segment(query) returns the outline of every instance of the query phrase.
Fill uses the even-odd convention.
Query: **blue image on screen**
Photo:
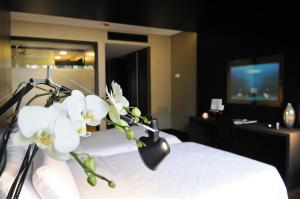
[[[230,68],[231,92],[231,100],[246,101],[275,101],[279,98],[278,94],[279,84],[279,65],[278,61],[273,63],[269,63],[255,64],[249,65],[235,66]]]

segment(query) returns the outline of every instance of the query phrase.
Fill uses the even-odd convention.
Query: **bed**
[[[132,152],[103,157],[98,157],[99,172],[109,176],[117,182],[117,187],[113,189],[108,188],[105,183],[100,183],[95,187],[91,187],[85,183],[85,179],[80,167],[73,161],[68,162],[70,167],[80,192],[81,198],[85,199],[102,198],[122,198],[126,197],[143,199],[152,198],[166,198],[179,199],[186,198],[217,199],[221,198],[236,199],[264,199],[268,198],[273,199],[288,199],[285,186],[277,170],[272,166],[250,159],[206,146],[194,143],[171,144],[171,152],[159,167],[157,171],[152,171],[146,168],[141,161],[137,152]]]
[[[163,161],[156,171],[149,170],[143,163],[139,156],[136,146],[125,139],[122,133],[111,130],[106,130],[83,140],[81,148],[84,152],[89,152],[96,157],[98,167],[96,171],[116,181],[117,187],[113,189],[109,188],[106,183],[99,181],[96,187],[92,187],[86,183],[86,177],[83,171],[73,159],[65,163],[70,172],[78,191],[79,198],[84,199],[113,198],[111,199],[128,198],[150,199],[155,198],[161,199],[170,198],[186,198],[217,199],[221,198],[236,199],[264,199],[268,198],[273,199],[288,199],[286,188],[277,170],[272,166],[247,158],[199,144],[189,142],[185,143],[181,143],[176,137],[163,132],[159,135],[166,138],[170,144],[171,152]],[[144,131],[138,127],[134,127],[134,131],[137,137],[144,135]],[[26,190],[22,191],[20,199],[28,199],[23,194]],[[28,177],[27,185],[30,189],[31,176]],[[66,180],[59,175],[59,181]],[[54,174],[48,172],[48,176],[54,176]],[[70,183],[62,184],[68,187]],[[36,190],[35,196],[40,194]],[[54,172],[63,172],[57,169]],[[62,198],[71,198],[69,197],[59,197]]]

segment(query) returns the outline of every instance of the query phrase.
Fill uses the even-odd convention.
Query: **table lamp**
[[[150,127],[140,123],[134,122],[131,118],[124,116],[121,117],[130,124],[141,126],[145,128],[146,128],[146,134],[148,134],[148,136],[143,136],[138,139],[146,145],[138,148],[138,149],[140,156],[144,163],[149,169],[154,170],[157,168],[157,167],[161,162],[170,152],[170,147],[167,141],[163,138],[159,136],[159,131],[158,122],[157,118],[156,118],[151,115],[147,118],[151,121],[151,125]]]

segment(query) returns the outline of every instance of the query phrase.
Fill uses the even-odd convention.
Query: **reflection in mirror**
[[[15,39],[13,38],[11,43],[12,57],[12,64],[13,68],[12,73],[12,90],[16,89],[21,82],[25,82],[32,78],[46,78],[47,65],[51,67],[51,78],[57,83],[73,89],[78,89],[82,91],[86,94],[97,93],[96,74],[96,67],[97,63],[96,50],[97,44],[89,42],[77,42],[71,43],[68,41],[64,42],[53,40],[47,40],[41,39],[40,41],[36,39],[31,40],[27,38],[24,39],[20,38]],[[42,105],[40,104],[46,100],[41,98],[34,104]],[[28,96],[30,99],[32,96]],[[36,93],[31,94],[35,95]]]

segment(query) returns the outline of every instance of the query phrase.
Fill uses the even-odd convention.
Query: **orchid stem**
[[[87,174],[87,172],[109,183],[113,182],[112,181],[103,176],[100,175],[96,173],[92,170],[85,166],[83,162],[81,161],[79,157],[81,155],[74,152],[70,152],[70,154],[80,165],[84,170]]]
[[[112,121],[105,118],[103,120],[108,123],[110,123],[114,125],[124,129],[126,126],[124,126]]]
[[[108,123],[110,123],[123,129],[124,132],[126,132],[126,128],[125,130],[126,127],[131,128],[128,126],[124,126],[112,121],[105,118],[103,120]],[[138,139],[139,138],[133,137],[132,140],[134,140],[139,148],[140,147],[146,146],[147,145]]]
[[[144,124],[148,124],[150,123],[146,123],[145,120],[145,119],[149,119],[147,117],[143,116],[136,116],[132,113],[133,112],[129,110],[132,109],[137,108],[135,107],[129,107],[125,109],[127,110],[127,111],[130,116],[132,117],[141,119],[144,123]],[[150,120],[149,122],[151,123]]]

